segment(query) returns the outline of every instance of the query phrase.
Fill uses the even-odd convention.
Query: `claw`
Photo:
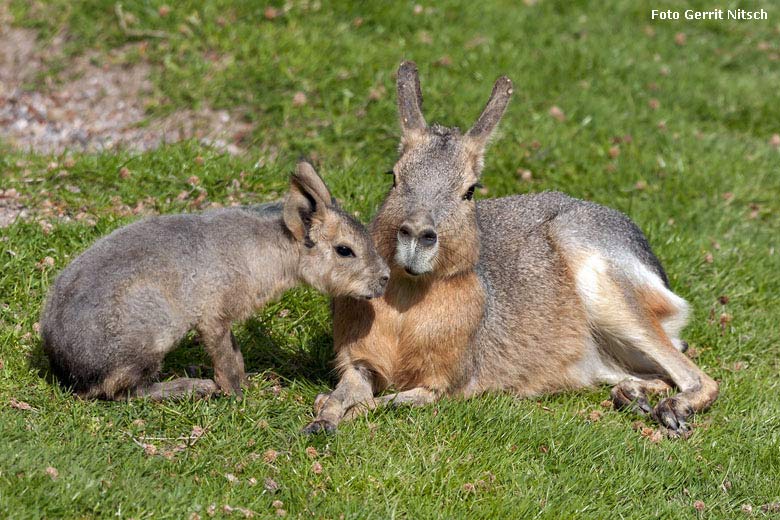
[[[681,436],[685,437],[690,430],[690,426],[686,423],[686,419],[693,413],[690,407],[686,402],[673,398],[667,398],[660,401],[653,412],[653,417],[663,426],[670,430],[670,434],[674,436]]]
[[[635,397],[627,395],[623,388],[617,386],[612,389],[611,396],[614,405],[616,409],[629,409],[641,415],[651,415],[653,410],[645,395],[639,395]]]
[[[638,409],[637,411],[642,414],[647,415],[652,414],[653,408],[645,397],[641,397],[635,401],[635,404]]]
[[[663,411],[657,414],[656,413],[656,417],[657,421],[669,429],[676,432],[680,426],[678,421],[675,415],[668,411]]]
[[[327,434],[335,433],[337,428],[335,424],[327,420],[321,419],[312,421],[300,431],[304,434],[309,435],[320,433],[323,432]]]

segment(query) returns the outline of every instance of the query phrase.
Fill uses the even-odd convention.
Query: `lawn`
[[[651,21],[650,9],[706,8],[707,2],[564,1],[402,2],[326,2],[303,0],[266,4],[244,0],[181,1],[127,0],[120,5],[104,0],[0,1],[11,25],[35,31],[41,49],[65,34],[59,54],[23,86],[32,90],[56,90],[72,62],[88,52],[95,64],[149,65],[152,88],[144,102],[149,121],[192,107],[234,111],[253,129],[239,141],[244,152],[234,156],[191,139],[143,153],[128,150],[42,154],[0,142],[0,189],[28,214],[0,230],[0,518],[210,518],[283,515],[307,518],[626,518],[765,517],[780,512],[780,347],[777,320],[780,315],[780,137],[780,45],[780,8],[770,0],[728,3],[768,11],[769,21]],[[504,73],[515,81],[515,95],[487,157],[481,198],[556,189],[625,211],[641,226],[667,269],[673,289],[695,309],[685,335],[696,363],[721,383],[721,395],[710,410],[695,417],[693,435],[687,440],[659,438],[635,422],[643,418],[605,408],[607,387],[521,401],[506,395],[488,395],[468,401],[444,400],[428,408],[380,410],[341,427],[335,436],[302,436],[315,395],[334,386],[328,298],[304,288],[291,291],[236,329],[252,379],[242,402],[224,398],[201,401],[108,403],[79,401],[50,381],[36,328],[42,304],[56,273],[99,237],[148,213],[169,213],[278,199],[299,156],[313,160],[344,207],[368,223],[392,180],[382,174],[394,164],[398,138],[393,73],[403,58],[419,63],[427,120],[467,128],[480,112],[496,77]],[[208,363],[193,337],[167,359],[165,373],[183,375],[186,366]]]

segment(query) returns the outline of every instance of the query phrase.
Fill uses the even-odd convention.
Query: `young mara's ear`
[[[298,241],[309,240],[308,233],[313,218],[322,213],[334,203],[327,187],[311,165],[303,161],[297,164],[296,171],[290,178],[290,188],[283,205],[283,218],[286,226]]]
[[[416,63],[409,61],[405,61],[401,63],[397,72],[397,97],[400,123],[404,139],[413,139],[423,133],[427,127],[422,111],[422,96]]]
[[[485,108],[473,126],[466,135],[469,146],[474,154],[481,156],[495,128],[502,117],[505,111],[513,92],[513,88],[511,80],[505,76],[501,76],[495,83],[493,90]]]

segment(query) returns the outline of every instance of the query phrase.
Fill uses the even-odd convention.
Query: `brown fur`
[[[464,377],[462,370],[465,351],[480,320],[484,297],[481,287],[473,272],[444,279],[432,279],[422,291],[418,285],[396,277],[388,286],[384,297],[370,302],[360,302],[350,299],[337,299],[335,303],[334,342],[339,346],[338,365],[355,364],[366,366],[376,376],[375,389],[381,391],[391,385],[399,391],[421,386],[446,393],[456,387]]]
[[[676,311],[674,307],[664,296],[657,291],[650,288],[639,288],[636,296],[640,306],[644,309],[647,314],[654,317],[658,320],[662,320],[673,315]]]

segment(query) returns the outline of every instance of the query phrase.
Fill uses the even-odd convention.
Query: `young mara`
[[[230,329],[232,322],[245,319],[264,304],[295,284],[306,283],[329,294],[367,300],[381,295],[388,280],[388,268],[375,249],[366,228],[336,206],[325,184],[309,164],[301,162],[292,176],[289,193],[283,202],[250,207],[213,210],[200,214],[170,215],[149,218],[116,230],[79,256],[59,275],[52,288],[41,321],[44,348],[54,373],[63,384],[85,398],[117,399],[142,396],[158,399],[191,394],[203,396],[217,392],[240,395],[244,372],[243,357]],[[151,382],[165,357],[192,328],[198,331],[214,366],[214,380],[182,378],[164,382]]]

